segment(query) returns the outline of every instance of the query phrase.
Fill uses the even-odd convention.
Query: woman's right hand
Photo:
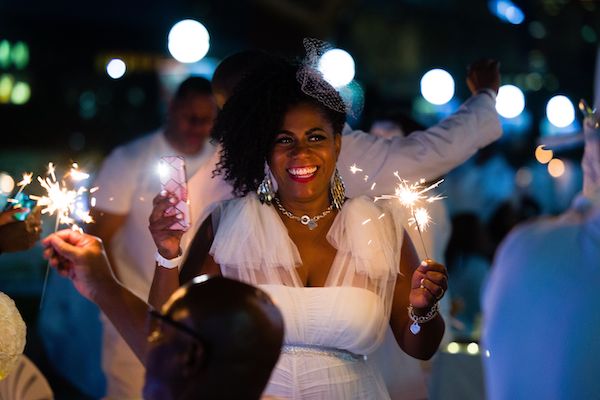
[[[153,200],[153,209],[149,219],[149,229],[156,245],[158,251],[161,256],[167,259],[173,259],[181,254],[181,250],[180,246],[181,238],[185,231],[181,230],[174,230],[169,228],[179,220],[175,213],[170,213],[167,210],[179,201],[173,193],[163,191],[156,196]]]

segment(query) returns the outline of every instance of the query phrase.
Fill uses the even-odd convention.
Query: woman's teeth
[[[307,167],[293,168],[287,169],[288,173],[293,176],[303,178],[312,176],[317,171],[317,167],[315,166],[311,166],[313,167]]]

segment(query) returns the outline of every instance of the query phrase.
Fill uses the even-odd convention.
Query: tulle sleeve
[[[219,265],[224,276],[253,284],[280,284],[297,286],[299,282],[295,278],[295,268],[302,263],[297,248],[289,236],[285,227],[273,207],[261,204],[253,194],[225,203],[219,213],[219,220],[212,222],[216,227],[216,233],[210,253]]]

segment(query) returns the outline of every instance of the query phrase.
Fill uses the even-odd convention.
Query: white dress
[[[301,262],[298,251],[274,207],[261,205],[253,194],[224,204],[215,218],[216,235],[210,252],[219,265],[224,276],[256,285],[268,292],[283,313],[285,325],[284,349],[264,394],[289,399],[390,399],[380,373],[366,357],[377,349],[382,342],[388,326],[394,287],[399,274],[399,263],[402,240],[402,226],[399,211],[384,210],[367,198],[358,198],[347,201],[330,228],[326,239],[338,250],[324,287],[304,287],[296,271]]]

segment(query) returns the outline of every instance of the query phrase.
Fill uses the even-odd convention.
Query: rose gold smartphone
[[[181,230],[185,231],[189,229],[190,225],[189,198],[188,200],[187,183],[185,165],[185,161],[183,157],[179,156],[163,156],[159,162],[159,173],[161,185],[161,191],[166,191],[173,194],[180,201],[166,210],[166,215],[181,215],[179,221],[172,225],[169,229],[176,230]]]

